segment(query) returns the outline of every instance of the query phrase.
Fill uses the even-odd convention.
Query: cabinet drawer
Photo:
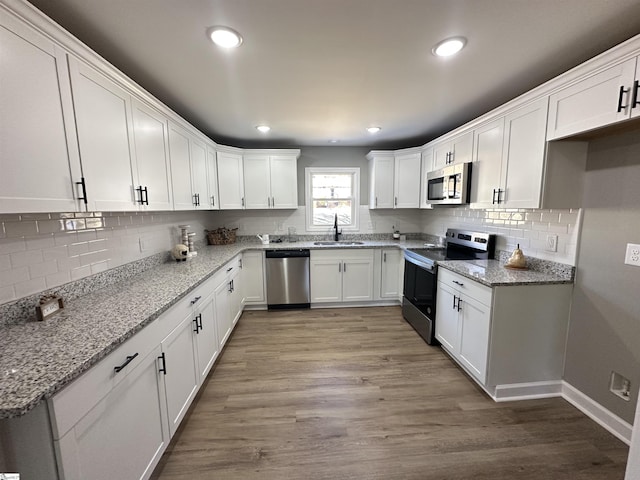
[[[462,293],[464,293],[470,297],[487,306],[491,306],[492,296],[492,289],[468,278],[443,268],[438,268],[438,281]]]
[[[334,259],[338,259],[342,260],[347,259],[369,259],[373,261],[373,249],[360,249],[356,248],[352,249],[332,249],[318,250],[311,250],[310,254],[312,260],[316,259],[321,260]]]
[[[53,434],[56,439],[61,437],[118,384],[122,381],[159,342],[157,331],[159,327],[159,322],[155,321],[133,336],[62,390],[54,395],[50,400]],[[136,356],[117,373],[114,367],[123,366],[131,356]]]

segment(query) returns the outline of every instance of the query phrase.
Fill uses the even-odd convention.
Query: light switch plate
[[[640,244],[633,244],[629,243],[627,245],[625,257],[625,264],[636,266],[640,266]]]
[[[546,238],[546,245],[545,250],[548,251],[553,252],[557,252],[558,235],[552,234],[548,234]]]

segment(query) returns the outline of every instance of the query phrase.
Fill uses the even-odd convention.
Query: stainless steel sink
[[[364,245],[364,242],[358,241],[318,241],[313,243],[315,244],[313,245],[324,246],[351,246]]]

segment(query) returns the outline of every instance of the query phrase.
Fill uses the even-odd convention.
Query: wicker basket
[[[236,242],[236,234],[237,228],[233,229],[228,229],[223,227],[212,231],[206,230],[205,231],[207,235],[208,243],[210,245],[225,245],[232,244]]]

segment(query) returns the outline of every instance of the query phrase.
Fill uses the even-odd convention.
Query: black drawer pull
[[[82,177],[80,182],[75,182],[76,185],[81,185],[82,189],[82,197],[77,197],[78,200],[82,200],[84,202],[85,206],[88,202],[86,190],[86,186],[85,179],[86,178]]]
[[[631,107],[632,109],[635,108],[640,105],[640,101],[638,101],[638,91],[640,87],[640,82],[639,80],[635,80],[633,88]]]
[[[454,283],[460,286],[463,286],[464,284],[455,280],[453,280],[453,284]]]
[[[201,330],[203,329],[202,322],[202,314],[200,313],[197,318],[198,318],[197,324],[200,331]]]
[[[116,373],[117,373],[124,369],[132,360],[138,356],[138,355],[137,351],[134,355],[128,356],[127,356],[125,361],[122,365],[114,367],[115,374]]]
[[[201,298],[201,296],[197,296],[192,300],[190,301],[191,305],[193,305],[198,302]]]
[[[162,366],[159,370],[159,372],[163,373],[165,375],[167,374],[165,352],[162,352],[161,356],[158,357],[159,360],[162,360]]]
[[[618,102],[617,111],[619,114],[625,107],[626,109],[628,105],[622,105],[622,102],[624,94],[629,92],[629,89],[625,89],[624,86],[621,86],[619,92],[619,98]]]

